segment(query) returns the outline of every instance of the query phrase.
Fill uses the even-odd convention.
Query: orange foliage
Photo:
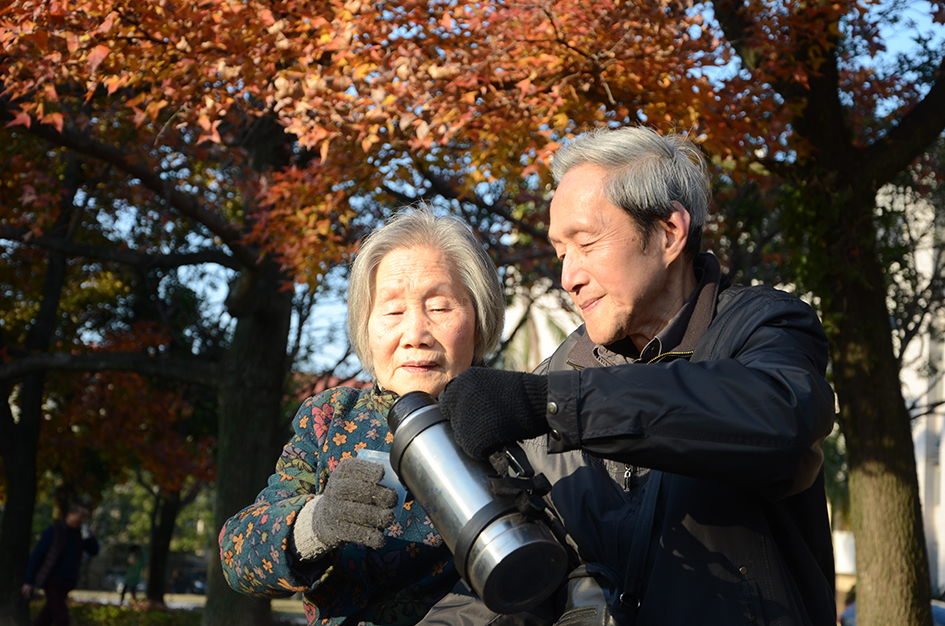
[[[591,125],[641,123],[691,132],[709,152],[743,172],[759,151],[767,156],[806,153],[810,148],[792,132],[791,121],[803,107],[811,79],[835,51],[843,18],[851,35],[862,38],[868,51],[883,48],[869,10],[875,0],[796,3],[788,0],[701,4],[683,0],[653,2],[548,0],[526,3],[398,0],[376,4],[354,0],[198,0],[193,2],[105,0],[48,1],[32,3],[6,2],[0,12],[0,59],[7,96],[16,104],[7,115],[8,125],[48,124],[103,132],[102,114],[135,121],[142,145],[168,141],[172,129],[192,131],[185,148],[193,153],[245,146],[260,115],[273,115],[298,143],[296,163],[258,178],[246,174],[247,224],[247,240],[301,273],[316,276],[343,257],[350,242],[347,229],[358,210],[350,201],[360,195],[389,200],[390,187],[417,188],[418,175],[435,168],[448,174],[456,198],[472,196],[480,183],[538,174],[538,190],[547,179],[547,159],[563,140]],[[870,75],[869,68],[841,68],[840,87],[853,95],[852,120],[870,120],[882,98],[900,98],[891,118],[915,102],[914,87]],[[706,10],[727,10],[736,5],[745,27],[728,42]],[[90,115],[83,106],[90,102],[107,102],[107,107]],[[870,127],[853,129],[860,141],[870,140]],[[743,60],[740,72],[731,63],[737,50]]]
[[[15,104],[7,125],[38,123],[103,133],[100,114],[129,118],[139,127],[141,145],[167,140],[170,129],[191,129],[194,138],[190,150],[239,145],[255,118],[269,111],[297,141],[303,155],[315,156],[249,184],[262,211],[252,215],[250,240],[302,272],[319,273],[345,251],[345,227],[354,214],[350,199],[358,193],[373,194],[391,180],[407,180],[417,167],[445,167],[457,176],[458,193],[472,193],[480,182],[546,172],[542,165],[562,140],[586,126],[640,120],[704,132],[711,103],[723,97],[705,76],[690,70],[724,62],[715,39],[705,30],[701,15],[687,2],[666,1],[655,3],[546,1],[524,5],[489,2],[432,3],[409,0],[382,3],[239,0],[168,1],[82,0],[78,2],[5,3],[0,30],[6,94]],[[90,115],[83,107],[86,102],[107,102],[107,108]]]

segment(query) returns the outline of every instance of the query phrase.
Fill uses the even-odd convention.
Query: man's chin
[[[588,336],[595,344],[603,346],[609,345],[615,341],[614,334],[611,329],[604,329],[589,325],[586,321],[585,326]]]

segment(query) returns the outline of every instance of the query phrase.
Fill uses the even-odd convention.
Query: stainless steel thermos
[[[394,434],[390,455],[391,464],[395,472],[427,514],[453,554],[458,572],[491,610],[508,614],[531,608],[549,596],[561,583],[567,571],[567,557],[564,549],[543,524],[526,520],[516,509],[514,502],[494,496],[488,478],[491,468],[470,458],[455,444],[449,422],[441,413],[435,399],[425,392],[411,392],[401,397],[393,406],[388,417],[388,424]]]

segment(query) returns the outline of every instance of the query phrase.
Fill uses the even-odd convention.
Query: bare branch
[[[104,261],[109,261],[144,268],[172,268],[209,263],[220,265],[239,272],[241,267],[235,258],[220,250],[203,250],[191,253],[169,254],[156,254],[144,253],[129,249],[122,249],[71,242],[59,238],[41,237],[31,237],[28,229],[0,228],[0,240],[4,239],[36,247],[48,251],[55,251],[69,255]]]
[[[234,257],[245,266],[254,267],[260,258],[257,251],[241,242],[243,233],[228,222],[222,219],[204,206],[192,195],[183,192],[176,188],[172,181],[165,179],[142,161],[134,161],[119,149],[99,142],[73,128],[65,126],[61,133],[49,125],[33,119],[28,131],[52,144],[72,149],[81,154],[92,157],[112,165],[135,178],[181,214],[202,224],[221,239],[233,252]],[[3,97],[0,109],[0,124],[14,120],[9,101]]]
[[[874,179],[879,181],[879,186],[889,181],[916,159],[915,155],[923,153],[945,130],[945,58],[943,58],[937,69],[934,82],[925,97],[900,119],[899,124],[865,150],[866,161],[869,165]]]

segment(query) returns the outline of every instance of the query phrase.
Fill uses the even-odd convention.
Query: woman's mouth
[[[435,368],[439,365],[434,361],[409,361],[401,364],[400,368],[407,371],[421,373]]]

